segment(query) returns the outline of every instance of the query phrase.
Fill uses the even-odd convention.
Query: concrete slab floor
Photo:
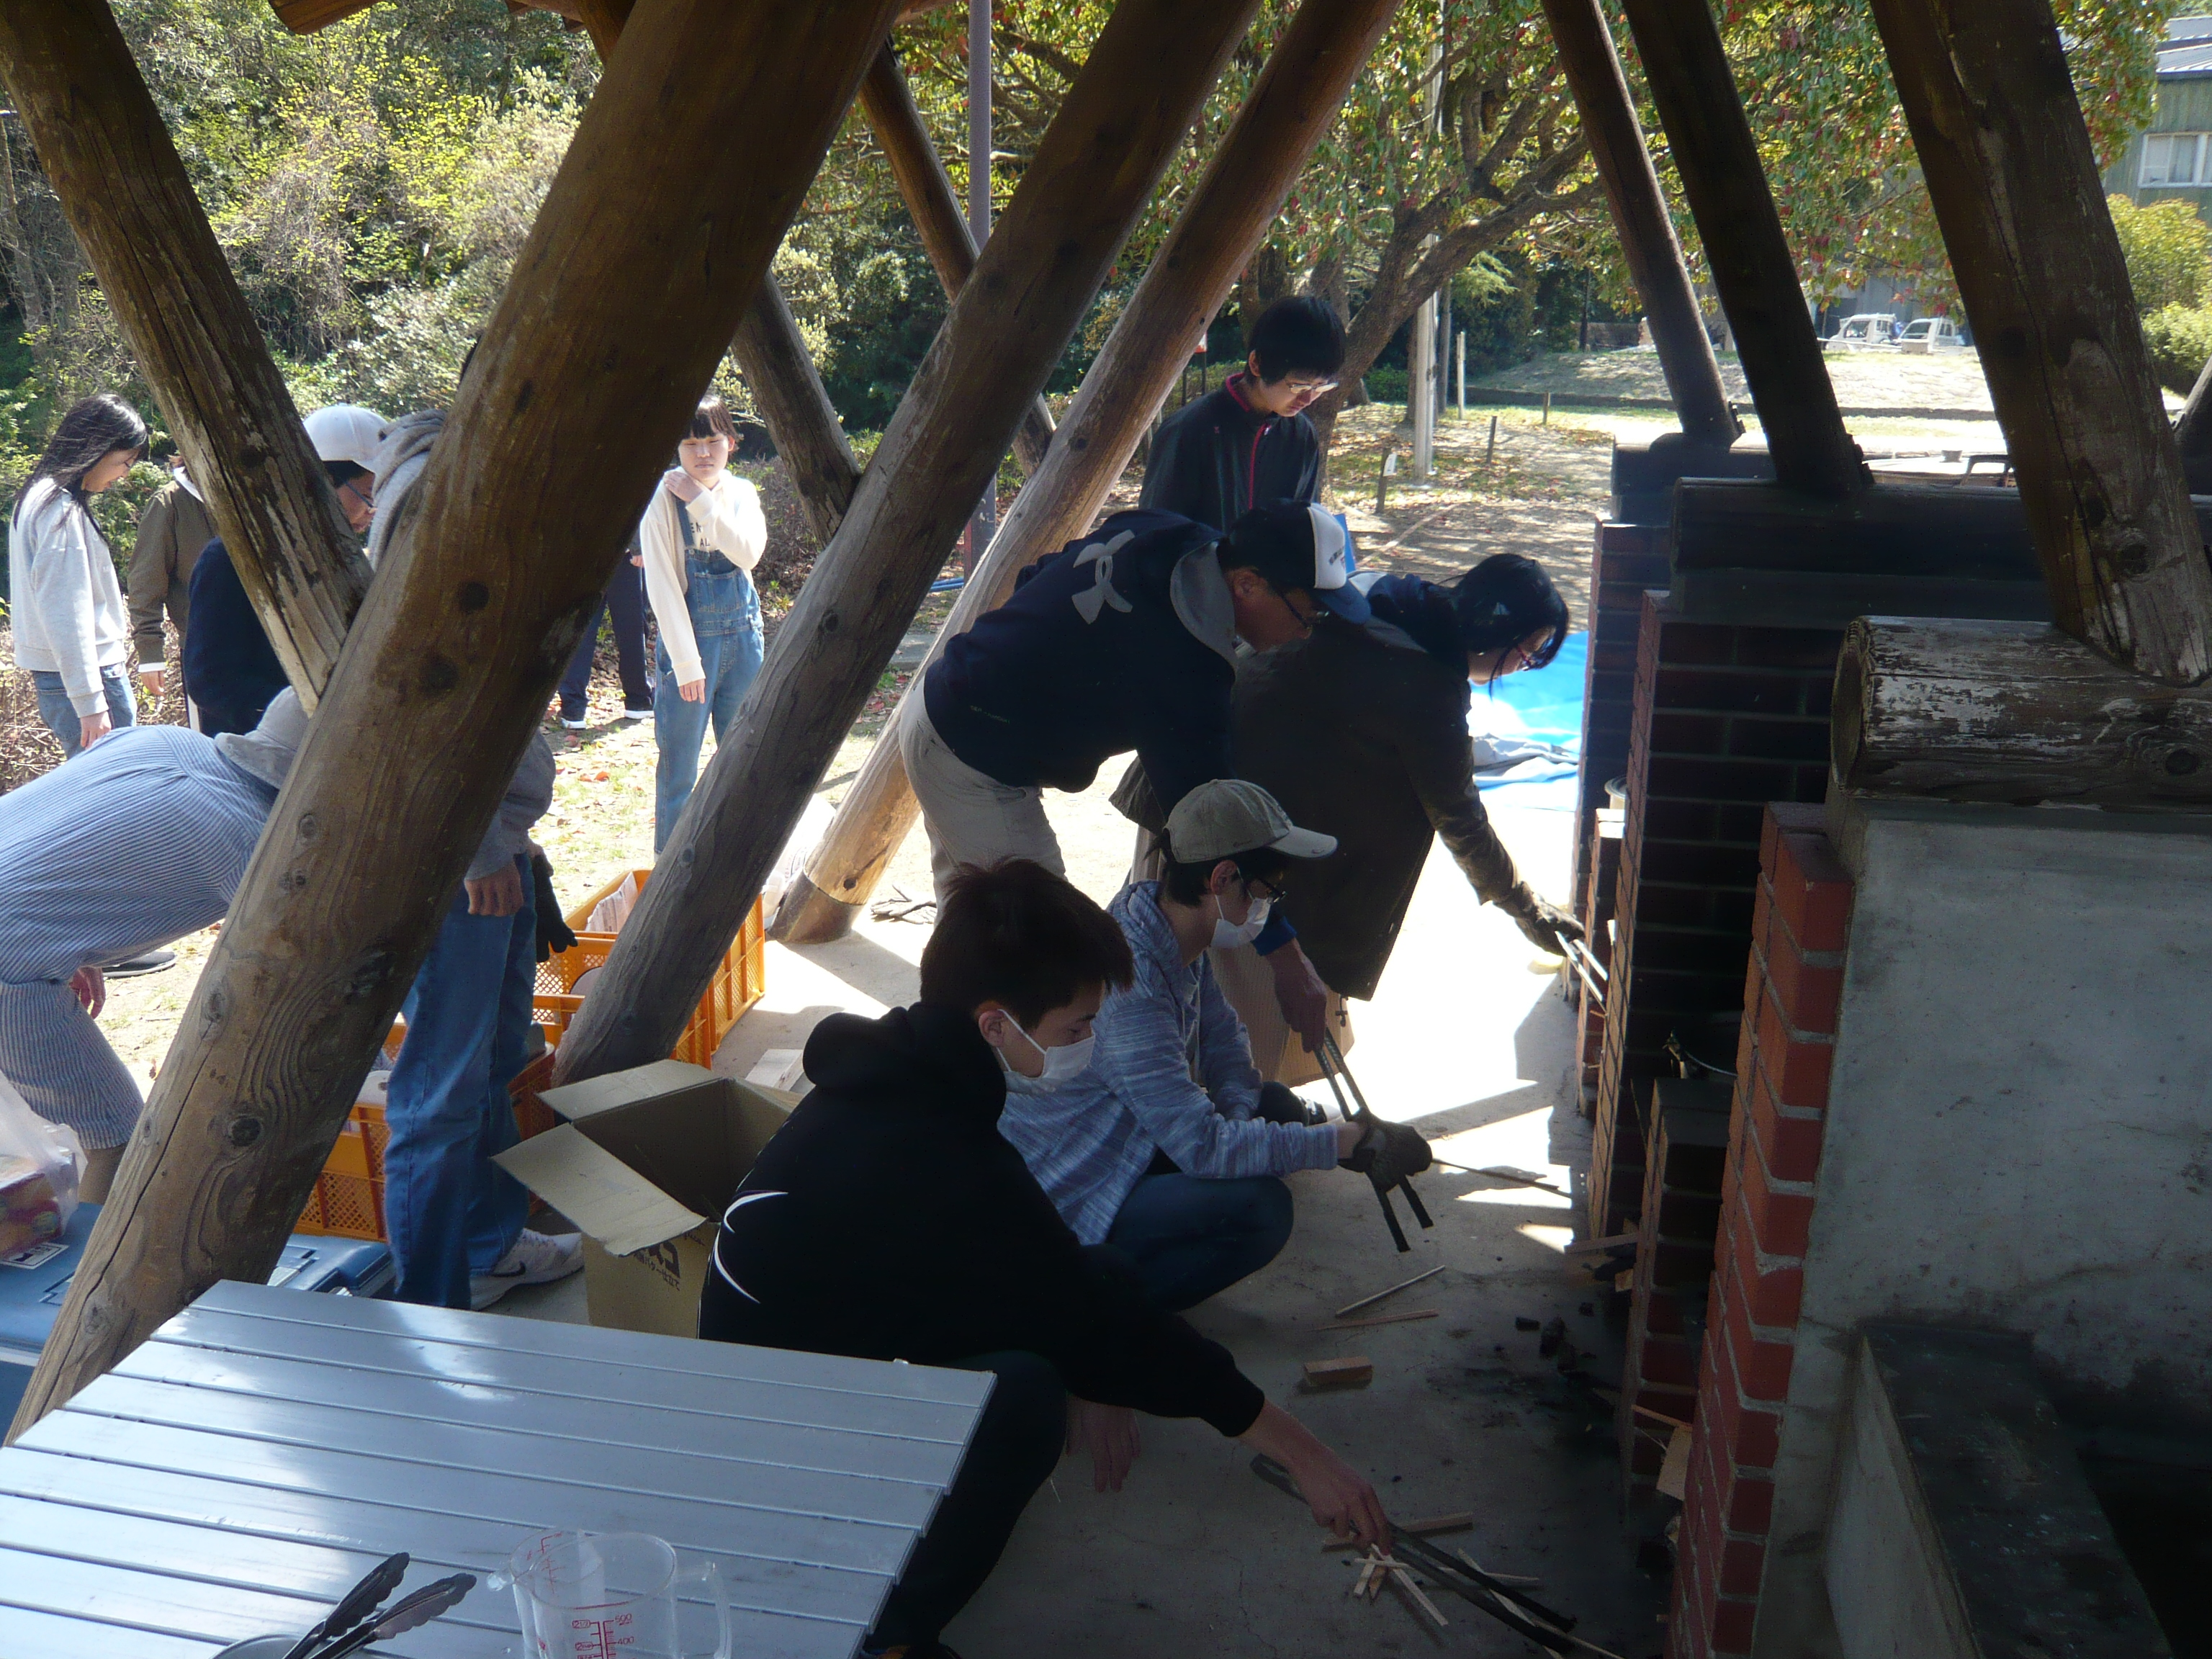
[[[1531,971],[1535,952],[1503,916],[1482,907],[1441,848],[1432,854],[1377,998],[1355,1007],[1352,1066],[1378,1113],[1422,1125],[1444,1162],[1418,1182],[1437,1226],[1425,1234],[1402,1215],[1413,1249],[1396,1254],[1365,1182],[1338,1171],[1292,1176],[1299,1222],[1289,1248],[1269,1268],[1194,1312],[1193,1323],[1233,1350],[1249,1374],[1370,1475],[1398,1518],[1473,1510],[1475,1529],[1448,1540],[1486,1567],[1541,1577],[1540,1598],[1581,1618],[1577,1634],[1625,1659],[1646,1659],[1663,1645],[1663,1583],[1634,1570],[1634,1539],[1620,1522],[1616,1454],[1603,1401],[1537,1353],[1538,1337],[1514,1322],[1562,1317],[1589,1378],[1617,1381],[1620,1351],[1595,1283],[1562,1249],[1576,1231],[1588,1130],[1571,1103],[1571,1018],[1553,975]],[[1200,1424],[1145,1419],[1144,1451],[1121,1494],[1096,1493],[1086,1460],[1069,1458],[1029,1509],[999,1570],[946,1636],[969,1659],[1171,1653],[1273,1656],[1534,1652],[1521,1638],[1446,1594],[1434,1597],[1450,1624],[1439,1630],[1395,1593],[1371,1606],[1349,1601],[1347,1555],[1327,1553],[1306,1510],[1250,1475],[1249,1454]],[[816,1019],[836,1007],[869,1013],[910,999],[926,925],[866,920],[847,941],[797,951],[771,945],[767,997],[725,1042],[716,1069],[741,1076],[768,1048],[800,1047]],[[1117,770],[1089,793],[1047,797],[1075,882],[1103,900],[1120,885],[1133,837],[1105,801]],[[1493,797],[1493,813],[1523,872],[1542,890],[1563,897],[1568,886],[1568,813],[1519,810]],[[1437,1309],[1434,1320],[1323,1333],[1334,1309],[1436,1265],[1445,1272],[1369,1312]],[[1310,1396],[1296,1392],[1303,1361],[1356,1352],[1375,1361],[1375,1381],[1364,1389]],[[514,1292],[501,1311],[581,1320],[581,1283]],[[890,872],[909,895],[929,890],[919,830]],[[1493,1165],[1535,1173],[1563,1192],[1509,1183],[1473,1172]]]

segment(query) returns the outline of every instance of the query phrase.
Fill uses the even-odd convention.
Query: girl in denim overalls
[[[763,644],[758,600],[750,576],[766,545],[766,526],[755,486],[726,470],[737,434],[721,398],[710,393],[699,405],[678,453],[679,465],[665,474],[639,527],[647,594],[659,626],[654,715],[658,746],[654,848],[657,857],[693,792],[705,729],[711,717],[718,744],[725,739],[740,702],[763,664]]]

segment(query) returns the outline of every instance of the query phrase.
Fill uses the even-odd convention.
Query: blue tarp
[[[1480,741],[1484,737],[1546,746],[1546,750],[1504,769],[1480,773],[1479,786],[1493,795],[1492,805],[1572,811],[1575,804],[1577,773],[1583,732],[1588,635],[1570,633],[1554,659],[1542,668],[1507,676],[1490,687],[1474,687],[1468,721],[1470,733]]]

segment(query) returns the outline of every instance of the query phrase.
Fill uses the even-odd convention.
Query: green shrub
[[[2170,198],[2137,208],[2126,196],[2112,195],[2107,200],[2139,312],[2144,317],[2169,307],[2197,306],[2212,283],[2212,231],[2189,201]]]
[[[1364,378],[1368,397],[1374,402],[1404,404],[1407,396],[1407,368],[1376,366],[1370,368]]]
[[[2180,395],[2188,393],[2208,360],[2212,360],[2212,311],[2175,303],[2146,314],[2142,320],[2144,337],[2160,384]]]

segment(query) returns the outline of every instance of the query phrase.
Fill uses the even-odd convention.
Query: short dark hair
[[[1310,591],[1314,581],[1314,532],[1306,504],[1279,500],[1258,507],[1239,515],[1217,545],[1218,565],[1224,573],[1237,568],[1254,568],[1276,586]]]
[[[738,441],[737,428],[725,402],[720,394],[708,392],[699,403],[685,434],[686,441],[708,439],[719,436],[728,439],[734,446]]]
[[[1279,299],[1264,311],[1252,329],[1248,349],[1255,356],[1261,381],[1273,383],[1297,371],[1334,376],[1342,367],[1346,355],[1345,329],[1334,307],[1323,297],[1308,295]]]
[[[970,1013],[988,1001],[1004,1006],[1025,1029],[1092,987],[1122,988],[1133,978],[1133,960],[1121,928],[1102,908],[1064,879],[1030,860],[1008,859],[985,869],[965,866],[951,879],[933,934],[921,957],[920,994],[921,1001]]]
[[[1540,563],[1518,554],[1497,554],[1487,558],[1462,578],[1454,592],[1454,605],[1467,652],[1479,654],[1508,647],[1540,630],[1549,631],[1547,642],[1535,653],[1530,666],[1541,667],[1554,659],[1568,632],[1569,609]]]
[[[368,476],[368,470],[350,460],[332,459],[321,462],[333,490],[344,487],[356,478]]]
[[[1168,832],[1164,830],[1156,834],[1153,845],[1164,861],[1160,881],[1165,895],[1181,904],[1195,905],[1203,898],[1212,873],[1224,859],[1220,857],[1185,863],[1176,857]],[[1257,880],[1274,886],[1293,862],[1290,856],[1273,848],[1265,848],[1224,856],[1236,866],[1241,880]]]

